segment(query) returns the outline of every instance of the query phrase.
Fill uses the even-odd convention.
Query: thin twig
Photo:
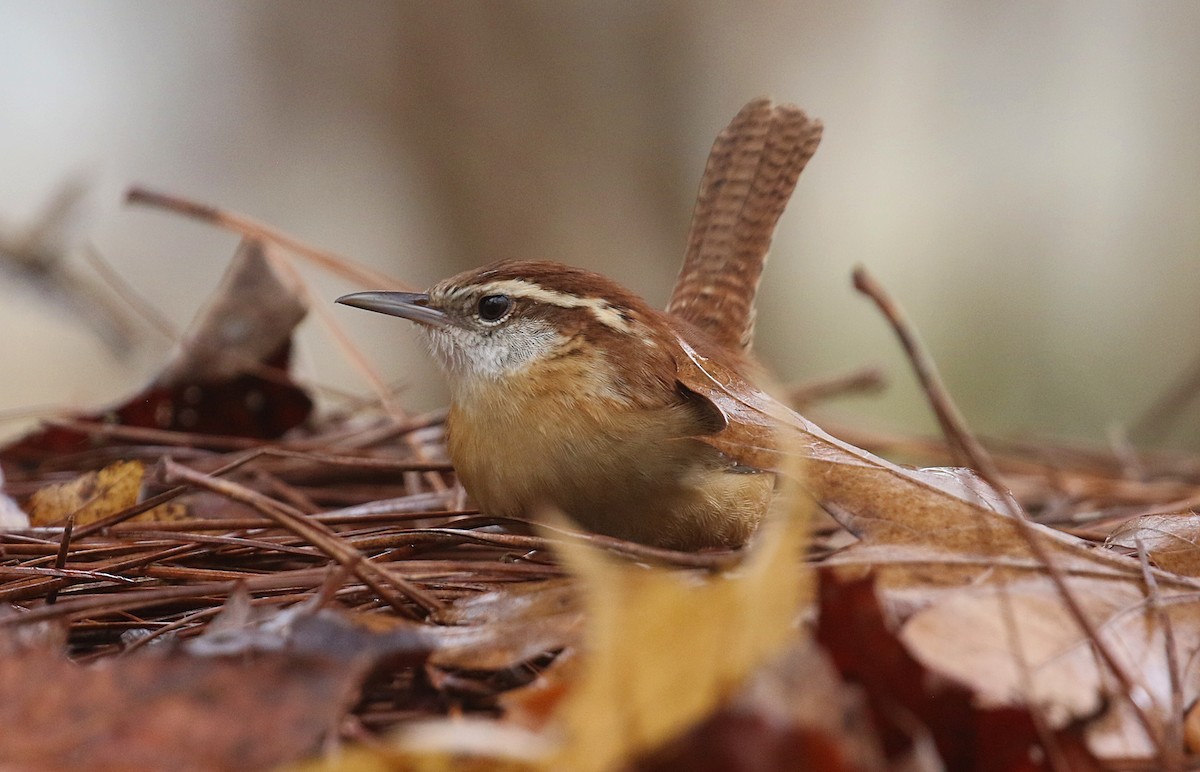
[[[0,565],[0,576],[24,577],[22,576],[51,577],[75,580],[95,581],[120,584],[135,584],[136,582],[128,578],[105,572],[79,569],[68,569],[55,567],[7,566]],[[53,605],[49,600],[47,595],[47,605]],[[51,591],[57,592],[57,588]]]
[[[987,466],[993,477],[999,476],[985,449],[966,428],[966,423],[946,390],[933,360],[925,351],[915,330],[898,304],[889,297],[880,284],[860,265],[853,271],[853,282],[855,289],[869,297],[889,321],[908,357],[948,442],[962,464],[971,459],[978,459]]]
[[[158,561],[186,556],[200,551],[196,545],[185,544],[164,548],[156,547],[153,551],[109,562],[100,567],[105,574],[119,578],[122,573],[131,571]],[[8,586],[0,589],[0,601],[13,603],[29,598],[36,598],[53,589],[60,589],[69,583],[63,579],[49,579]],[[81,538],[77,532],[74,539]]]
[[[1192,402],[1200,396],[1200,358],[1197,358],[1180,377],[1167,388],[1145,411],[1140,417],[1133,421],[1128,430],[1128,435],[1144,443],[1159,441],[1171,427],[1171,422]]]
[[[1019,505],[1008,492],[990,455],[970,432],[940,379],[931,358],[926,354],[916,334],[899,306],[861,265],[854,272],[854,287],[871,298],[888,319],[907,353],[950,444],[961,452],[968,463],[997,494],[1022,537],[1039,563],[1043,566],[1072,617],[1091,642],[1109,669],[1121,684],[1124,695],[1151,742],[1155,745],[1160,761],[1165,761],[1170,754],[1158,729],[1146,708],[1133,696],[1138,689],[1133,678],[1116,656],[1067,584],[1066,577]]]
[[[153,329],[169,342],[178,343],[182,337],[181,332],[166,315],[134,289],[130,283],[104,259],[95,245],[89,242],[82,251],[84,258],[104,283]]]
[[[187,199],[183,197],[134,185],[127,191],[125,200],[129,203],[161,208],[210,223],[249,238],[272,242],[296,254],[333,273],[356,283],[384,290],[411,291],[412,287],[393,278],[356,263],[348,258],[315,248],[263,223],[233,212]]]
[[[1162,601],[1155,572],[1151,569],[1147,552],[1139,535],[1135,540],[1149,604],[1163,630],[1164,649],[1171,691],[1171,712],[1164,728],[1165,755],[1162,761],[1165,769],[1172,772],[1184,769],[1184,701],[1180,670],[1172,621]]]
[[[75,514],[73,511],[67,518],[63,531],[59,548],[55,558],[54,568],[60,571],[65,568],[67,556],[70,548],[71,538],[75,520]],[[56,602],[58,594],[58,588],[54,588],[47,593],[46,600],[47,605],[52,605]]]
[[[838,375],[800,383],[789,388],[788,399],[790,404],[798,410],[815,403],[838,397],[879,392],[886,388],[887,383],[883,372],[879,367],[870,366]]]

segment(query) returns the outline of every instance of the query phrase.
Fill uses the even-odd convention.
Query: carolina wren
[[[683,268],[666,312],[659,311],[616,283],[596,273],[552,262],[520,261],[498,263],[445,279],[425,293],[365,292],[340,297],[337,302],[417,321],[433,354],[450,381],[451,406],[447,422],[447,451],[464,486],[483,511],[497,516],[528,517],[550,505],[590,530],[652,545],[680,549],[741,545],[754,531],[773,495],[775,442],[769,415],[746,404],[739,393],[750,389],[748,351],[753,325],[753,299],[773,231],[800,172],[820,141],[821,125],[793,106],[775,106],[763,99],[749,103],[717,138],[702,181]]]

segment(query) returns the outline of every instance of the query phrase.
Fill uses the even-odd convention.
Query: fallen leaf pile
[[[407,416],[385,402],[313,416],[311,396],[286,371],[291,332],[309,307],[293,268],[262,240],[245,241],[223,284],[159,379],[120,406],[57,420],[0,450],[4,486],[0,506],[0,764],[22,769],[339,769],[685,770],[1066,769],[1185,768],[1200,755],[1200,579],[1199,464],[1179,456],[1145,454],[1135,471],[1114,453],[1039,445],[991,444],[1006,491],[959,467],[903,467],[882,454],[945,464],[945,446],[838,429],[838,439],[726,373],[709,373],[730,405],[781,423],[788,487],[764,528],[744,552],[675,553],[574,531],[565,522],[537,528],[470,510],[443,453],[441,415]]]

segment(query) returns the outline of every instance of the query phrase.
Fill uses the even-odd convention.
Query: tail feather
[[[682,268],[666,311],[704,330],[714,342],[735,350],[750,349],[754,324],[754,300],[774,231],[800,174],[820,142],[822,125],[793,105],[773,105],[769,99],[761,98],[748,103],[716,138],[702,178]]]

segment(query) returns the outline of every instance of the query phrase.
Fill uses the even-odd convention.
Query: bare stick
[[[412,291],[411,287],[400,281],[341,256],[311,247],[301,241],[265,224],[239,214],[174,195],[134,185],[127,192],[125,200],[129,203],[161,208],[210,223],[250,238],[272,242],[337,275],[359,284],[385,290]]]
[[[83,251],[83,256],[104,283],[155,331],[172,343],[177,343],[181,338],[181,333],[170,320],[155,306],[135,290],[103,257],[94,244],[88,243]]]
[[[1165,655],[1171,689],[1171,717],[1164,728],[1165,756],[1163,760],[1164,768],[1174,771],[1184,769],[1184,702],[1180,668],[1171,618],[1163,604],[1155,572],[1151,569],[1147,553],[1139,535],[1135,541],[1150,606],[1157,617],[1163,631]]]
[[[950,443],[966,458],[967,462],[996,492],[1034,556],[1043,566],[1072,617],[1092,643],[1105,664],[1121,684],[1124,695],[1150,740],[1154,743],[1160,760],[1165,762],[1170,756],[1158,729],[1146,709],[1134,696],[1138,689],[1133,678],[1116,657],[1111,648],[1101,637],[1096,625],[1087,615],[1075,594],[1069,588],[1063,571],[1052,558],[1040,535],[1012,496],[1008,494],[994,461],[969,430],[941,381],[932,360],[921,346],[918,337],[899,306],[861,265],[854,270],[853,279],[855,288],[872,299],[888,319],[902,344]]]
[[[789,402],[797,408],[832,398],[856,394],[873,393],[883,390],[886,386],[886,380],[881,368],[870,366],[835,376],[807,381],[791,387],[789,391]]]
[[[71,538],[75,520],[75,514],[73,511],[68,517],[64,527],[59,549],[55,557],[54,568],[60,571],[64,569],[66,564],[66,559],[70,548]],[[57,600],[59,588],[56,587],[47,592],[46,603],[50,605],[54,604]]]
[[[1152,403],[1139,418],[1132,423],[1128,431],[1129,435],[1143,442],[1153,442],[1162,438],[1170,427],[1170,422],[1190,403],[1200,396],[1200,359],[1197,359],[1180,378],[1176,381]]]
[[[105,576],[115,577],[107,581],[127,581],[119,577],[121,572],[144,566],[155,561],[184,556],[199,551],[194,545],[183,544],[165,549],[158,549],[129,558],[112,561],[103,566]],[[24,599],[36,597],[50,589],[63,587],[67,582],[63,579],[47,579],[20,585],[0,588],[0,602],[16,602]],[[94,573],[63,569],[63,573],[84,578],[84,574]],[[26,613],[15,617],[0,617],[0,627],[9,618],[23,620],[29,619]],[[73,538],[77,541],[80,537],[78,531]],[[49,572],[55,569],[44,569]]]
[[[994,477],[1000,477],[985,449],[966,428],[966,422],[950,398],[933,361],[924,350],[914,328],[901,308],[863,267],[859,266],[853,272],[853,282],[855,289],[869,297],[889,321],[901,344],[928,399],[952,452],[960,464],[977,458],[987,465],[987,471]]]

